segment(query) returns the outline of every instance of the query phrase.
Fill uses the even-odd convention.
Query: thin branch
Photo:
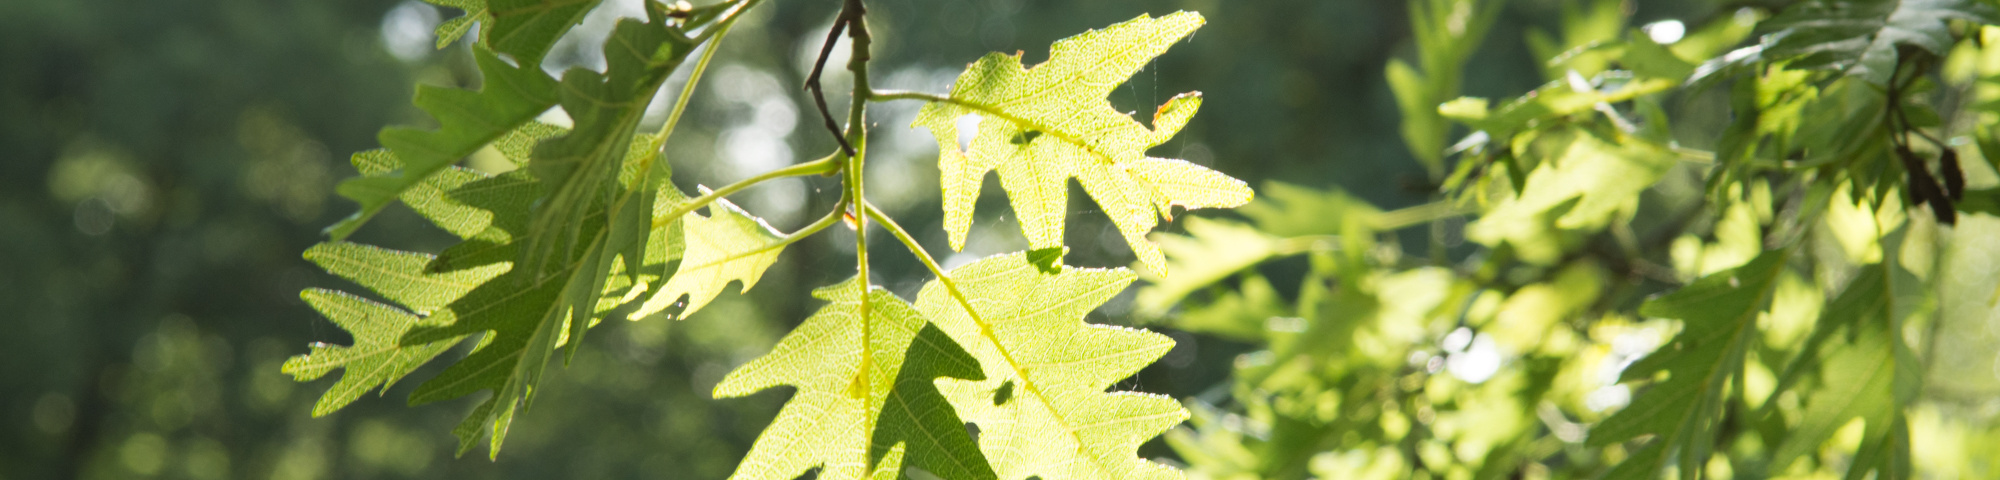
[[[843,196],[852,200],[843,212],[855,231],[856,278],[862,289],[860,297],[861,316],[862,358],[872,358],[874,322],[866,320],[872,315],[869,291],[872,287],[870,276],[867,239],[867,218],[857,213],[865,205],[864,170],[867,126],[864,120],[869,90],[867,69],[870,43],[865,22],[865,9],[860,0],[844,0],[841,16],[827,38],[808,85],[813,90],[816,102],[829,131],[835,134],[846,154]],[[819,76],[842,27],[848,27],[851,51],[847,67],[852,76],[852,93],[847,130],[842,133],[832,118],[821,92]],[[865,429],[872,432],[876,426],[876,419],[872,416],[865,419]],[[865,390],[875,388],[865,375],[860,386]]]
[[[844,5],[842,10],[828,33],[812,69],[804,84],[803,88],[810,91],[826,127],[840,145],[843,153],[850,157],[856,155],[856,150],[848,141],[830,111],[824,96],[821,79],[825,64],[837,42],[838,38],[850,21],[851,9]],[[859,103],[861,99],[857,98],[855,102]]]
[[[716,200],[759,183],[778,178],[823,174],[839,170],[842,164],[831,157],[768,172],[722,187],[696,198],[668,213],[653,218],[653,228],[661,228],[691,211],[709,204]]]

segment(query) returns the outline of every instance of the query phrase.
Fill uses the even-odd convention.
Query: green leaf
[[[1290,306],[1265,277],[1252,273],[1244,275],[1234,290],[1222,290],[1207,302],[1187,305],[1172,321],[1173,327],[1184,331],[1207,334],[1243,342],[1258,342],[1266,339],[1270,319],[1293,316]]]
[[[1636,212],[1642,193],[1676,163],[1678,157],[1672,152],[1638,141],[1609,143],[1587,132],[1571,130],[1539,137],[1527,158],[1545,157],[1527,176],[1517,195],[1503,200],[1489,209],[1479,220],[1467,227],[1467,237],[1491,246],[1510,244],[1524,261],[1549,265],[1560,258],[1565,240],[1560,234],[1567,231],[1592,232],[1605,228],[1618,218],[1628,217]]]
[[[354,337],[355,344],[345,347],[316,344],[309,353],[290,358],[281,369],[299,381],[315,380],[336,368],[346,369],[341,379],[318,400],[312,413],[318,417],[340,409],[371,389],[385,389],[458,341],[454,338],[419,344],[402,345],[397,340],[410,329],[431,322],[420,317],[443,307],[506,269],[496,265],[438,273],[425,271],[435,259],[429,255],[340,242],[318,244],[305,252],[305,258],[333,274],[354,282],[405,308],[381,304],[344,293],[312,288],[300,294],[309,304]],[[480,180],[484,175],[451,166],[402,192],[401,201],[448,232],[463,236],[486,228],[492,214],[449,198],[446,192]],[[387,150],[370,150],[353,155],[352,164],[364,174],[379,174],[400,168],[401,163]]]
[[[1371,229],[1379,223],[1381,212],[1373,205],[1338,189],[1320,190],[1277,181],[1268,181],[1259,189],[1260,195],[1258,200],[1244,206],[1237,211],[1255,222],[1258,229],[1268,234],[1283,237],[1342,234],[1355,225]]]
[[[487,178],[485,174],[451,165],[404,190],[399,197],[403,203],[437,226],[460,238],[468,238],[489,227],[494,217],[493,213],[453,198],[452,193],[468,184]],[[389,150],[377,149],[357,153],[349,160],[362,175],[381,175],[393,172],[402,167],[402,162]]]
[[[456,398],[487,389],[494,393],[453,431],[460,437],[459,454],[469,451],[483,432],[492,429],[491,450],[495,456],[518,407],[530,395],[555,347],[569,313],[558,300],[572,276],[567,269],[558,275],[535,275],[525,269],[516,269],[477,288],[433,317],[439,325],[414,328],[401,339],[403,345],[419,344],[483,333],[480,347],[418,387],[409,400],[414,405]]]
[[[547,189],[546,196],[537,202],[530,225],[525,264],[538,267],[549,258],[577,248],[586,240],[578,220],[620,202],[616,195],[624,191],[618,177],[632,150],[637,127],[649,103],[665,80],[693,49],[692,42],[674,27],[621,18],[602,49],[607,63],[605,74],[575,67],[564,74],[561,91],[561,105],[576,122],[570,133],[538,143],[527,167]],[[646,175],[647,183],[660,180]]]
[[[1055,42],[1048,61],[1028,70],[1017,57],[996,53],[983,57],[958,78],[947,101],[928,104],[912,125],[927,127],[939,142],[946,228],[953,248],[962,250],[985,174],[996,170],[1033,249],[1062,247],[1069,179],[1074,177],[1112,220],[1142,262],[1164,274],[1167,265],[1158,247],[1144,238],[1163,215],[1171,219],[1172,208],[1234,207],[1250,201],[1252,192],[1243,182],[1186,161],[1148,157],[1146,150],[1172,139],[1196,112],[1202,100],[1198,92],[1175,96],[1157,110],[1150,129],[1105,101],[1111,90],[1205,22],[1199,14],[1183,12],[1152,20],[1146,16]],[[968,149],[958,148],[960,118],[968,114],[981,119]]]
[[[474,47],[474,58],[483,75],[481,90],[473,91],[425,85],[418,88],[415,104],[433,116],[441,126],[438,130],[420,130],[400,127],[384,129],[378,136],[381,143],[401,161],[400,170],[367,175],[342,181],[335,190],[340,194],[361,204],[360,211],[328,228],[327,233],[336,241],[346,238],[404,192],[423,183],[426,179],[542,113],[556,103],[556,83],[531,62],[518,67],[510,65],[483,48]]]
[[[396,339],[410,329],[425,321],[415,313],[332,290],[308,289],[300,297],[354,337],[354,345],[346,347],[316,344],[309,353],[291,358],[281,368],[300,382],[314,380],[337,368],[346,369],[340,381],[322,396],[313,409],[313,416],[322,416],[341,408],[368,391],[387,388],[458,341],[454,338],[413,345],[400,345]],[[498,268],[471,269],[439,274],[422,273],[431,256],[348,243],[323,243],[308,250],[305,256],[329,272],[351,280],[418,313],[427,313],[440,307],[500,272]]]
[[[312,415],[318,417],[334,412],[371,390],[385,391],[396,382],[456,343],[457,338],[410,346],[399,345],[396,340],[407,330],[423,320],[419,317],[397,308],[336,291],[321,289],[310,289],[301,293],[301,298],[354,337],[354,345],[338,346],[319,343],[313,344],[309,353],[292,357],[283,364],[281,370],[300,382],[315,380],[337,368],[346,370],[338,382],[327,390],[314,405]]]
[[[553,349],[570,341],[620,303],[615,293],[635,287],[631,264],[615,261],[619,258],[643,257],[640,270],[661,270],[676,251],[678,221],[654,230],[652,215],[683,197],[664,182],[654,191],[628,194],[632,203],[615,211],[600,208],[577,221],[591,238],[606,237],[569,253],[545,271],[516,266],[530,206],[544,188],[528,170],[492,176],[453,167],[404,192],[402,200],[442,227],[467,239],[435,259],[419,254],[360,256],[380,248],[331,243],[308,253],[329,270],[356,281],[422,313],[437,310],[418,323],[387,334],[395,337],[383,342],[405,349],[450,345],[473,334],[486,332],[473,352],[422,385],[412,394],[411,403],[429,403],[487,390],[495,392],[453,431],[460,437],[461,455],[490,429],[495,455],[516,411],[531,394]],[[383,152],[366,152],[356,157],[357,168],[367,172],[392,170],[396,158]],[[653,151],[658,144],[650,137],[637,139],[627,150]],[[649,238],[643,251],[633,249],[638,235]],[[478,280],[454,283],[436,280],[476,276]],[[510,135],[536,136],[532,126]],[[657,200],[655,205],[644,205],[648,194]],[[631,233],[605,233],[623,228]],[[654,174],[664,176],[664,165]]]
[[[1756,321],[1784,268],[1787,251],[1767,251],[1741,267],[1707,276],[1668,295],[1648,301],[1639,309],[1642,315],[1683,320],[1682,332],[1666,345],[1629,366],[1621,375],[1621,382],[1648,379],[1663,371],[1670,376],[1639,394],[1631,404],[1593,427],[1586,444],[1596,447],[1649,435],[1655,438],[1613,469],[1607,478],[1645,478],[1654,475],[1668,459],[1677,456],[1681,478],[1696,479],[1703,472],[1716,438],[1712,431],[1723,421],[1724,391],[1731,376],[1740,371],[1748,349],[1756,335]]]
[[[513,55],[521,65],[538,66],[546,53],[563,34],[582,20],[583,16],[598,4],[600,0],[486,0],[487,10],[491,17],[491,25],[483,30],[484,42],[497,51]]]
[[[752,216],[727,200],[717,199],[709,208],[711,215],[707,217],[690,213],[682,218],[686,249],[676,272],[666,283],[655,290],[642,306],[628,317],[636,320],[665,310],[686,294],[689,298],[680,316],[691,315],[713,300],[732,281],[741,281],[740,291],[746,291],[755,285],[765,270],[775,263],[782,250],[785,238],[761,219]]]
[[[714,390],[718,398],[745,396],[781,385],[792,385],[798,390],[758,439],[730,479],[790,480],[817,466],[820,479],[902,478],[903,465],[918,467],[947,479],[993,479],[995,474],[933,381],[940,377],[983,380],[978,362],[902,300],[879,287],[863,288],[858,278],[815,291],[813,296],[830,302],[779,342],[770,353],[734,370]]]
[[[1459,94],[1463,68],[1471,53],[1480,45],[1504,6],[1502,1],[1452,0],[1406,1],[1410,17],[1411,37],[1415,44],[1419,69],[1401,59],[1391,59],[1384,73],[1402,116],[1401,131],[1404,142],[1419,162],[1436,175],[1443,171],[1443,158],[1451,124],[1437,113],[1437,105]]]
[[[1164,250],[1170,265],[1178,274],[1171,277],[1162,277],[1144,269],[1142,277],[1151,283],[1138,292],[1135,302],[1140,316],[1159,317],[1191,293],[1263,261],[1276,254],[1277,240],[1254,228],[1240,223],[1195,217],[1186,220],[1187,235],[1157,233],[1153,236]]]
[[[1487,132],[1504,147],[1504,142],[1518,132],[1548,123],[1552,119],[1596,111],[1600,106],[1619,103],[1667,91],[1679,85],[1679,81],[1653,77],[1639,77],[1625,71],[1607,71],[1588,81],[1581,82],[1561,81],[1550,82],[1526,94],[1508,101],[1496,108],[1489,109],[1486,99],[1474,97],[1463,97],[1439,104],[1439,115],[1465,124],[1476,130]]]
[[[1982,0],[1815,0],[1791,6],[1759,26],[1759,30],[1768,32],[1758,54],[1739,57],[1738,61],[1761,60],[1790,60],[1789,68],[1830,69],[1880,85],[1886,85],[1895,72],[1898,56],[1897,45],[1911,45],[1941,56],[1947,53],[1954,40],[1947,21],[1960,20],[1981,24],[2000,23],[2000,11]]]
[[[486,0],[423,0],[427,3],[440,6],[456,8],[465,11],[465,15],[444,21],[436,28],[435,33],[437,37],[436,48],[442,49],[469,32],[473,25],[491,25],[493,19],[488,13]]]
[[[529,400],[555,348],[575,341],[622,300],[615,294],[635,286],[615,259],[634,255],[629,247],[639,232],[646,232],[643,269],[663,268],[678,239],[667,234],[678,222],[654,230],[650,213],[680,198],[670,185],[663,185],[653,195],[660,200],[649,209],[639,200],[615,212],[598,209],[577,221],[584,236],[595,239],[538,270],[511,262],[519,257],[521,234],[528,222],[527,209],[540,185],[528,171],[518,171],[469,184],[454,192],[455,196],[502,214],[486,230],[445,252],[451,268],[485,265],[510,265],[506,274],[480,285],[433,316],[437,325],[414,328],[401,339],[406,346],[485,332],[480,347],[413,391],[410,403],[419,404],[456,398],[488,389],[494,393],[453,430],[460,439],[459,454],[469,451],[489,429],[492,455],[496,455],[517,410]]]
[[[1170,350],[1175,342],[1157,333],[1084,323],[1083,316],[1124,289],[1135,277],[1129,270],[1067,267],[1059,274],[1043,274],[1022,252],[986,258],[947,272],[949,281],[933,281],[922,289],[916,303],[918,310],[976,358],[987,378],[979,381],[940,380],[940,388],[962,418],[979,426],[978,444],[1002,480],[1018,480],[1036,475],[1044,480],[1181,478],[1180,471],[1135,456],[1138,446],[1184,420],[1189,414],[1170,398],[1130,392],[1105,393],[1109,386],[1132,375]]]
[[[1847,478],[1860,479],[1870,472],[1878,473],[1877,478],[1909,478],[1911,457],[1906,439],[1899,446],[1895,438],[1908,436],[1902,407],[1914,401],[1924,374],[1922,366],[1901,338],[1889,268],[1880,263],[1863,268],[1842,294],[1829,304],[1799,358],[1787,370],[1788,375],[1805,368],[1818,368],[1821,380],[1819,387],[1809,392],[1801,420],[1774,452],[1771,465],[1782,470],[1794,460],[1817,449],[1852,419],[1864,419],[1865,427],[1855,462],[1849,468]]]

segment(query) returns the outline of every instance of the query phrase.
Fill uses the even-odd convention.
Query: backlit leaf
[[[927,127],[939,141],[946,228],[954,249],[963,249],[983,177],[996,170],[1033,249],[1062,247],[1069,179],[1074,177],[1112,220],[1142,262],[1164,274],[1167,266],[1159,248],[1144,237],[1163,215],[1171,218],[1172,208],[1234,207],[1249,201],[1253,193],[1243,182],[1186,161],[1148,157],[1145,151],[1172,139],[1197,111],[1202,99],[1198,92],[1178,95],[1156,110],[1150,129],[1105,101],[1111,90],[1205,22],[1199,14],[1182,12],[1155,19],[1146,16],[1055,42],[1047,62],[1025,69],[1019,56],[991,53],[970,66],[952,88],[949,101],[928,104],[912,125]],[[980,119],[969,148],[959,149],[960,119],[969,115]]]
[[[1129,270],[1067,267],[1057,274],[1045,274],[1028,260],[1023,252],[986,258],[946,272],[952,283],[933,281],[922,289],[916,303],[918,310],[976,358],[987,378],[977,381],[942,380],[939,386],[961,417],[979,428],[978,444],[1002,480],[1019,480],[1036,475],[1044,480],[1182,478],[1180,470],[1136,457],[1138,446],[1179,423],[1189,415],[1173,399],[1133,392],[1106,393],[1107,388],[1155,361],[1172,348],[1175,342],[1162,335],[1145,331],[1084,323],[1083,316],[1122,291],[1135,277]]]
[[[436,48],[442,49],[469,32],[474,25],[491,25],[492,19],[488,13],[486,0],[423,0],[427,3],[464,10],[465,14],[445,21],[439,24],[435,31],[437,37]]]
[[[717,199],[709,208],[711,215],[706,217],[690,213],[681,219],[686,249],[676,273],[663,285],[656,289],[639,309],[630,315],[630,319],[639,319],[663,311],[685,294],[689,297],[682,315],[691,315],[714,299],[732,281],[741,281],[740,291],[746,291],[755,285],[765,270],[775,263],[782,250],[784,237],[761,219],[754,217],[728,201]]]
[[[368,174],[340,182],[337,193],[361,204],[361,211],[327,228],[327,233],[335,240],[345,239],[405,191],[423,183],[426,179],[542,113],[556,103],[556,83],[535,64],[509,65],[484,48],[474,47],[474,58],[482,74],[482,87],[476,91],[426,85],[418,87],[415,104],[432,115],[441,126],[436,130],[421,130],[404,127],[386,128],[378,136],[381,143],[401,161],[400,168],[391,172]]]
[[[716,397],[740,397],[781,385],[797,387],[797,392],[760,436],[731,479],[791,480],[818,466],[818,479],[901,478],[904,465],[920,468],[947,479],[994,479],[994,473],[933,381],[937,377],[982,380],[980,365],[950,338],[924,320],[911,306],[881,288],[863,289],[858,278],[815,291],[813,296],[830,302],[779,342],[770,353],[733,371],[715,388]]]

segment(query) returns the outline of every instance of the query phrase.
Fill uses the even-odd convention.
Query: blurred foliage
[[[1990,138],[1999,126],[1988,93],[2000,8],[1976,1],[1829,1],[1729,6],[1692,25],[1671,19],[1646,22],[1630,2],[1588,1],[1565,4],[1554,34],[1533,31],[1526,38],[1550,82],[1500,103],[1473,96],[1421,104],[1411,99],[1452,86],[1452,80],[1411,75],[1399,60],[1388,77],[1403,101],[1406,143],[1456,161],[1432,202],[1386,211],[1344,193],[1270,182],[1240,219],[1190,220],[1185,234],[1159,234],[1178,275],[1155,279],[1137,295],[1137,312],[1170,326],[1248,343],[1252,350],[1236,358],[1231,382],[1194,397],[1192,425],[1167,437],[1193,478],[1994,478],[2000,429],[2000,355],[1994,354],[2000,263],[1988,255],[2000,221],[1984,201],[1999,185]],[[1430,72],[1456,72],[1465,46],[1491,42],[1477,26],[1497,0],[1427,1],[1419,11],[1468,11],[1459,23],[1413,14],[1412,29],[1429,30],[1415,54]],[[1434,111],[1464,128],[1448,149],[1436,133]]]
[[[1178,344],[1162,361],[1118,385],[1185,398],[1194,421],[1140,453],[1182,463],[1198,478],[1366,477],[1591,476],[1648,446],[1647,439],[1589,449],[1590,427],[1649,391],[1647,382],[1616,383],[1625,366],[1680,334],[1680,322],[1639,315],[1643,298],[1746,263],[1778,237],[1792,249],[1729,386],[1711,476],[1834,478],[1854,464],[1874,417],[1833,412],[1829,442],[1790,447],[1821,392],[1853,381],[1803,367],[1776,393],[1805,341],[1824,328],[1832,346],[1860,345],[1853,329],[1821,321],[1867,272],[1882,271],[1922,385],[1899,412],[1919,478],[1993,478],[1995,394],[1995,304],[2000,198],[1990,195],[2000,70],[1995,34],[1952,19],[1947,49],[1929,51],[1932,73],[1910,90],[1909,121],[1955,150],[1967,185],[1954,226],[1939,225],[1926,207],[1909,210],[1887,133],[1841,130],[1882,109],[1882,90],[1753,58],[1704,62],[1765,40],[1757,26],[1791,1],[1600,2],[1532,0],[1466,2],[873,0],[877,87],[943,91],[966,62],[988,52],[1023,50],[1032,64],[1051,41],[1148,12],[1201,11],[1211,23],[1110,94],[1119,111],[1145,111],[1178,91],[1203,91],[1203,116],[1153,153],[1220,169],[1264,187],[1240,219],[1181,218],[1164,237],[1176,282],[1113,298],[1090,321],[1151,317]],[[842,233],[793,246],[748,295],[720,295],[706,314],[729,322],[614,322],[550,380],[499,460],[451,459],[453,415],[368,397],[327,418],[309,418],[320,384],[294,385],[277,367],[309,342],[351,343],[297,295],[304,287],[348,287],[297,256],[352,207],[332,194],[337,179],[354,174],[343,154],[373,148],[382,124],[435,125],[410,104],[410,84],[474,87],[474,55],[463,39],[435,52],[433,28],[480,36],[456,11],[416,2],[170,2],[0,1],[0,262],[0,307],[17,319],[0,352],[0,478],[528,478],[725,477],[779,408],[783,393],[715,402],[708,391],[817,307],[796,293],[846,278],[853,264]],[[838,3],[774,0],[740,24],[668,151],[683,190],[728,182],[834,148],[797,90]],[[945,244],[928,134],[901,128],[917,115],[915,104],[884,104],[872,148],[871,197],[930,245]],[[1535,119],[1534,142],[1499,130],[1474,143],[1433,104],[1463,94],[1502,98],[1533,90],[1553,100],[1533,115],[1485,101],[1490,117]],[[749,190],[743,205],[785,228],[809,222],[835,181],[810,176]],[[608,1],[546,53],[544,71],[605,66],[596,50],[617,16],[644,17],[636,2]],[[1124,265],[1133,257],[1103,214],[1075,203],[1065,231],[1073,265]],[[438,253],[454,240],[407,209],[393,205],[353,239]],[[965,252],[942,259],[950,266],[1026,246],[999,198],[985,198]],[[1579,189],[1543,210],[1513,194],[1539,172],[1551,182],[1616,179],[1619,192]],[[873,259],[878,280],[906,299],[922,285],[924,267],[889,246]],[[1529,230],[1467,228],[1468,216],[1509,201],[1546,222]],[[1834,188],[1805,201],[1834,166],[1892,180]],[[1698,88],[1638,80],[1713,68],[1716,83]],[[1595,171],[1560,159],[1565,151],[1608,154],[1620,171]],[[512,170],[502,145],[462,164],[488,173]],[[1811,353],[1829,366],[1854,364],[1856,347]],[[1455,166],[1469,166],[1450,198],[1435,196]],[[1638,133],[1593,137],[1623,127],[1596,107],[1605,103]],[[1207,241],[1215,254],[1177,255],[1175,244]],[[1941,150],[1917,139],[1927,165],[1941,165]],[[1783,449],[1802,453],[1788,466],[1763,460]],[[1407,87],[1392,59],[1416,71]],[[1826,151],[1828,139],[1864,144]],[[1572,69],[1590,87],[1569,90]]]

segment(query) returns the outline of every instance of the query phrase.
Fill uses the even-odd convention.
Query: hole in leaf
[[[961,153],[969,151],[970,145],[975,138],[982,119],[979,115],[968,113],[957,118],[955,122],[958,133],[957,143],[958,149]]]
[[[972,423],[966,423],[964,425],[968,434],[974,442],[978,441],[980,430],[976,424]]]

